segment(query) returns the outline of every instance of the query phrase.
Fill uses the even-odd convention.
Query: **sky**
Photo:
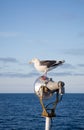
[[[33,65],[29,65],[28,63],[31,59],[36,57],[40,59],[41,60],[65,60],[65,64],[55,69],[48,73],[48,77],[52,77],[52,79],[56,82],[61,81],[65,82],[65,92],[68,93],[84,93],[84,0],[0,0],[0,93],[30,93],[34,92],[34,83],[38,77],[42,75],[42,74],[36,71]]]

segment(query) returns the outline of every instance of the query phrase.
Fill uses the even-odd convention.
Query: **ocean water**
[[[40,104],[39,101],[38,97],[34,94],[0,94],[0,130],[44,130],[45,128],[45,118],[41,116],[42,109]],[[57,105],[56,114],[56,118],[55,116],[52,120],[52,126],[51,130],[84,130],[84,94],[65,94],[63,97],[62,101]]]

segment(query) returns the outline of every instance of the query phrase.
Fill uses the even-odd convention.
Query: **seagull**
[[[61,61],[51,60],[39,60],[38,58],[34,58],[28,63],[31,64],[33,63],[35,68],[36,68],[36,70],[40,72],[44,72],[44,75],[47,75],[47,72],[59,66],[60,65],[61,65],[66,61],[62,60]]]

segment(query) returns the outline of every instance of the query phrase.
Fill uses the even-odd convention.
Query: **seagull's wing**
[[[40,64],[48,67],[48,68],[54,65],[56,62],[55,60],[47,60],[43,61],[40,61]]]
[[[40,61],[40,64],[48,67],[49,68],[50,67],[54,67],[60,65],[65,62],[64,60],[62,61],[50,60],[46,60],[44,61]]]

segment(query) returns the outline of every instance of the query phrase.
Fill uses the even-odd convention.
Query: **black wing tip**
[[[62,63],[66,62],[64,61],[66,60],[62,60]]]
[[[59,61],[59,63],[64,63],[65,61],[66,60],[63,60]]]

